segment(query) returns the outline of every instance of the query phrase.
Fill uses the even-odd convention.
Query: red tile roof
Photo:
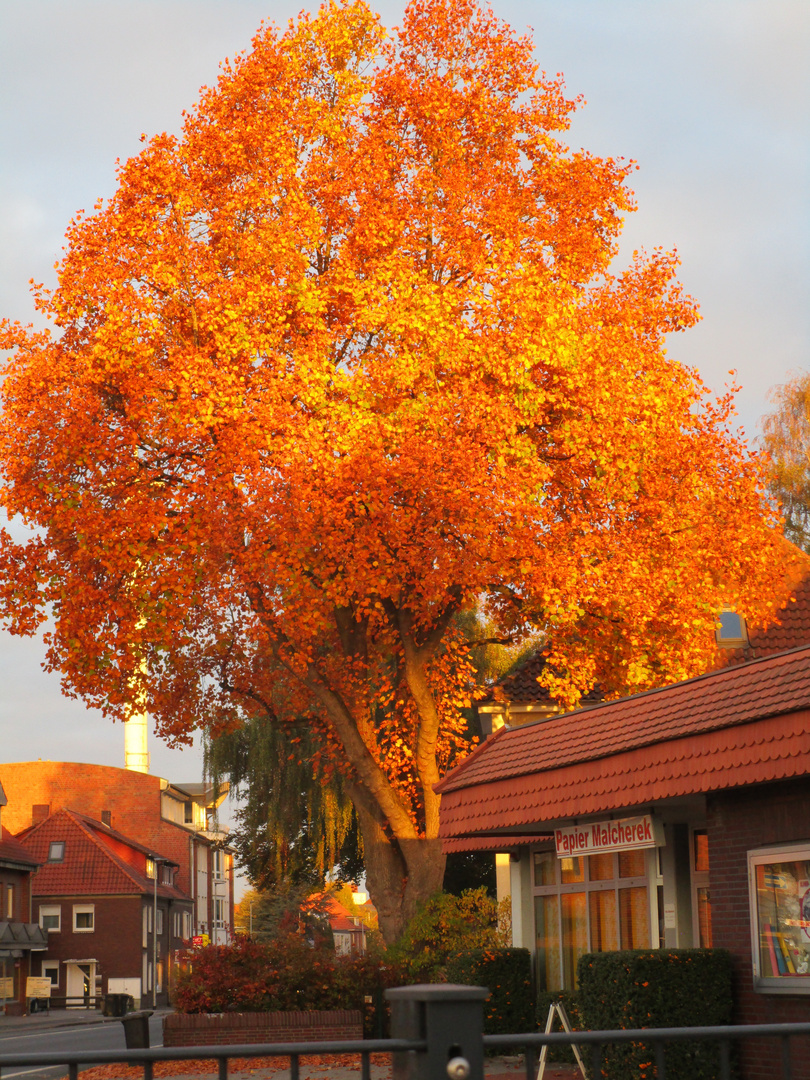
[[[810,773],[810,646],[773,657],[724,669],[667,687],[510,729],[501,729],[435,787],[442,793],[441,836],[447,838],[532,827],[566,817],[633,806],[668,797]]]
[[[111,832],[103,824],[71,810],[61,809],[19,835],[25,846],[42,866],[32,880],[33,894],[39,896],[46,895],[153,894],[154,879],[141,872],[105,843],[101,832]],[[65,856],[62,862],[47,862],[50,842],[65,840]],[[189,899],[183,892],[172,886],[157,884],[157,896],[173,899]],[[115,838],[143,856],[147,851],[143,846],[127,839],[123,834],[115,833]]]
[[[37,860],[31,854],[6,828],[2,826],[2,835],[0,839],[0,864],[4,861],[26,864],[33,870],[38,864]]]

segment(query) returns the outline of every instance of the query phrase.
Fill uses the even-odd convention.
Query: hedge
[[[535,1030],[535,1008],[532,989],[531,962],[529,949],[493,946],[469,950],[460,953],[447,964],[446,973],[448,982],[489,987],[490,995],[484,1006],[484,1033],[489,1034],[522,1033]]]
[[[584,1028],[592,1030],[719,1025],[730,1024],[732,1017],[732,971],[730,954],[725,950],[701,949],[663,949],[583,954],[578,963],[579,1004]],[[666,1050],[666,1080],[715,1080],[719,1075],[719,1047],[715,1044],[679,1041],[668,1044]],[[650,1080],[656,1075],[653,1050],[644,1044],[618,1044],[605,1049],[602,1076],[608,1080]]]

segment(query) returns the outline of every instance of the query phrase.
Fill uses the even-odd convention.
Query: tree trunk
[[[358,808],[358,816],[363,840],[367,887],[372,901],[377,910],[380,930],[387,945],[398,939],[421,903],[442,888],[446,858],[442,851],[440,840],[415,839],[399,841],[389,838],[378,823],[366,812]]]

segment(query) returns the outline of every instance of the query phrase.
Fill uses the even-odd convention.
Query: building
[[[176,887],[193,900],[193,935],[207,935],[213,943],[224,943],[232,936],[233,890],[233,852],[227,842],[227,834],[216,825],[215,812],[227,793],[227,786],[215,792],[211,785],[195,784],[176,785],[154,775],[128,768],[41,760],[0,765],[0,771],[7,795],[6,822],[11,833],[30,829],[63,808],[72,810],[123,834],[145,848],[160,853],[177,865]],[[84,889],[93,889],[88,881]]]
[[[436,786],[441,795],[441,836],[451,849],[493,848],[509,853],[514,942],[533,950],[538,986],[543,989],[575,988],[577,957],[586,952],[625,948],[719,946],[730,950],[735,963],[737,1019],[744,1023],[810,1021],[810,647],[805,646],[720,669],[668,687],[499,730]],[[757,1041],[743,1051],[746,1077],[767,1077],[772,1049]],[[794,1077],[810,1078],[810,1057],[794,1067]]]
[[[47,939],[47,949],[34,960],[37,975],[51,979],[51,996],[68,1007],[89,1005],[106,993],[128,993],[140,1004],[168,1004],[176,970],[178,952],[191,943],[193,899],[177,887],[174,880],[179,870],[176,861],[138,843],[108,825],[71,810],[60,809],[22,832],[18,839],[40,866],[31,882],[33,914]]]
[[[32,917],[31,878],[38,865],[36,859],[5,829],[0,816],[0,1007],[5,1014],[22,1015],[26,1009],[27,980],[32,973],[32,956],[36,968],[36,958],[47,946],[47,938]],[[7,802],[4,790],[0,785],[0,815]]]

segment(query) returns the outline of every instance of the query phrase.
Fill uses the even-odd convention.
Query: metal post
[[[154,873],[153,914],[153,952],[152,991],[152,1003],[153,1009],[156,1008],[157,960],[158,951],[157,928],[157,894],[158,862],[156,856],[153,860]]]
[[[427,1042],[424,1050],[393,1053],[393,1080],[483,1080],[483,1003],[490,996],[487,988],[448,984],[435,984],[394,988],[385,991],[386,998],[391,1002],[391,1033],[393,1038],[419,1039]]]

